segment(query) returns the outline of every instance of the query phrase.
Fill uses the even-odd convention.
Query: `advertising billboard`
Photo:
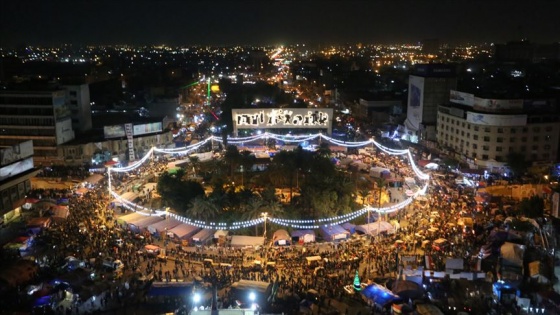
[[[63,91],[58,91],[53,93],[52,100],[53,104],[54,116],[56,121],[60,121],[70,117],[71,115],[71,111],[67,104],[66,103],[66,99],[65,92]]]
[[[527,115],[500,115],[484,114],[471,112],[467,112],[467,122],[478,125],[493,126],[525,126],[527,123]]]
[[[134,125],[132,128],[133,135],[136,136],[147,134],[154,133],[162,132],[163,128],[162,127],[162,122],[156,122],[152,123]],[[125,125],[113,125],[109,126],[104,126],[104,136],[106,139],[113,138],[121,138],[126,136]]]
[[[55,126],[56,130],[56,137],[57,145],[59,145],[67,142],[72,140],[76,137],[72,128],[72,122],[70,118],[67,118],[61,121],[57,121]]]
[[[23,160],[19,161],[16,162],[0,168],[0,181],[2,181],[9,178],[22,173],[29,170],[33,169],[33,159],[34,158],[30,157]]]
[[[162,122],[153,122],[155,123],[142,124],[133,126],[133,135],[136,136],[146,134],[161,132],[163,130],[162,127]]]
[[[232,115],[233,119],[234,131],[238,129],[281,128],[320,128],[329,129],[329,134],[332,127],[333,109],[329,108],[276,108],[274,109],[232,109]]]
[[[474,104],[474,95],[470,93],[467,93],[454,90],[450,90],[450,102],[452,103],[464,105],[469,106],[473,106]]]
[[[33,155],[33,140],[29,140],[18,144],[11,147],[0,149],[0,166],[4,166],[16,161],[29,157]]]
[[[409,90],[407,112],[407,117],[408,125],[418,130],[422,121],[423,102],[424,82],[424,78],[422,77],[410,75],[409,80]]]
[[[473,109],[483,111],[487,111],[496,112],[514,110],[522,110],[524,103],[522,99],[486,99],[482,98],[474,97],[474,102]]]

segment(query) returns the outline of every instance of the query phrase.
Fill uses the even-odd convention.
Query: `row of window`
[[[37,108],[23,107],[5,107],[0,110],[0,113],[3,115],[10,116],[8,115],[15,116],[53,116],[54,112],[52,107]]]
[[[35,118],[18,117],[8,118],[4,117],[0,117],[0,125],[4,125],[27,126],[55,126],[55,121],[53,117]]]
[[[471,124],[462,120],[456,120],[449,117],[445,117],[440,120],[440,128],[443,127],[443,122],[447,122],[454,126],[456,125],[465,128],[465,127],[469,130],[471,130]],[[477,125],[473,125],[473,131],[480,131],[481,129],[485,132],[491,132],[491,128],[496,128],[496,133],[505,133],[508,128],[500,127],[482,127]],[[541,129],[541,126],[534,126],[530,128],[534,132],[540,132],[543,130],[549,132],[553,130],[552,126],[547,126]],[[518,128],[513,127],[509,128],[509,133],[515,134],[519,129],[523,133],[527,133],[530,129],[528,127],[524,127]],[[453,132],[453,127],[451,127],[451,128]],[[449,125],[445,127],[448,128]]]
[[[38,136],[51,136],[51,137],[55,136],[55,132],[54,127],[52,128],[29,128],[25,129],[21,128],[3,128],[0,133],[0,135],[5,136],[27,136],[31,137]]]
[[[467,149],[464,153],[465,155],[475,159],[480,157],[482,160],[487,160],[491,157],[487,154],[480,154],[480,156],[479,156],[477,152],[471,152]],[[533,160],[538,161],[539,159],[544,160],[549,160],[551,156],[550,153],[545,153],[540,154],[536,153],[531,154],[530,157]],[[501,155],[496,155],[492,158],[498,162],[505,162],[505,157]],[[515,152],[512,147],[509,147],[509,152]],[[457,146],[453,146],[456,151],[459,151],[459,148]],[[502,152],[501,147],[500,150],[496,150]],[[449,148],[449,144],[446,143],[446,144]]]
[[[457,137],[450,136],[446,133],[444,136],[445,141],[459,141],[461,147],[465,144],[464,140]],[[548,144],[546,144],[541,147],[545,150],[549,150],[553,147],[552,146]],[[539,145],[535,144],[534,143],[531,147],[532,150],[539,150]],[[484,145],[482,146],[483,150],[488,151],[490,147],[489,145]],[[473,149],[477,149],[479,144],[473,143],[472,146]],[[502,147],[500,146],[496,146],[496,151],[502,151]],[[521,146],[521,151],[525,151],[526,150],[526,146]],[[470,142],[466,140],[466,146],[470,148]],[[513,152],[513,147],[508,147],[511,149],[508,151]],[[513,139],[513,140],[509,142],[514,143],[515,138],[511,138]],[[526,142],[527,138],[524,138],[522,142]],[[503,143],[503,139],[502,141],[496,141],[499,143]],[[485,142],[489,142],[489,140],[484,139]],[[475,136],[475,140],[479,139],[477,138],[479,137]],[[538,140],[533,141],[537,143]]]
[[[542,140],[547,141],[549,141],[553,138],[549,135],[536,135],[532,137],[532,142],[537,142]],[[459,134],[459,130],[455,130],[451,127],[450,133],[453,133],[454,130],[457,135],[465,136],[465,132],[463,131],[462,130]],[[505,142],[506,138],[502,137],[496,137],[496,142],[501,143]],[[491,137],[489,136],[483,136],[482,138],[484,142],[489,142],[491,141]],[[518,138],[523,142],[527,142],[528,140],[527,136],[523,136]],[[510,137],[508,142],[515,143],[517,138],[519,137]],[[475,133],[472,137],[473,140],[479,140],[480,136],[476,134]],[[471,135],[468,131],[466,134],[466,139],[470,139]],[[449,126],[445,126],[445,131],[449,131]],[[447,136],[447,133],[443,133],[446,134]]]

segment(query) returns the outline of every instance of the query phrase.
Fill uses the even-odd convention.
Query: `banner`
[[[125,125],[125,131],[127,139],[129,152],[129,161],[131,161],[135,160],[134,150],[133,145],[133,125],[130,123],[126,124]]]

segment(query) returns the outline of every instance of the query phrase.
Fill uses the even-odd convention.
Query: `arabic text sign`
[[[283,108],[278,109],[232,109],[232,115],[234,124],[238,129],[261,128],[330,128],[332,121],[333,109]]]

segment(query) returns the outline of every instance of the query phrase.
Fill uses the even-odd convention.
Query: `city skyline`
[[[24,44],[53,46],[65,43],[72,44],[129,44],[134,45],[155,44],[176,45],[291,44],[295,43],[326,44],[354,42],[373,43],[418,42],[430,38],[439,38],[442,43],[473,42],[501,42],[526,38],[535,42],[559,42],[560,21],[555,14],[560,11],[560,1],[463,1],[411,1],[407,0],[387,1],[318,1],[314,0],[296,1],[214,1],[210,3],[202,1],[106,1],[82,2],[59,1],[52,3],[38,1],[14,2],[4,1],[1,6],[0,32],[0,47],[11,47]]]

